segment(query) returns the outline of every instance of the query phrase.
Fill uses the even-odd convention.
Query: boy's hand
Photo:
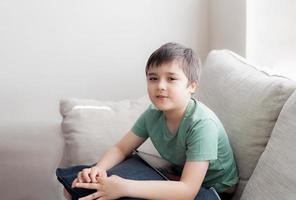
[[[106,171],[97,166],[93,166],[95,167],[87,168],[86,168],[79,172],[76,179],[72,182],[72,187],[76,187],[76,184],[79,183],[88,183],[92,182],[93,183],[97,183],[97,178],[100,177],[107,177],[107,175]]]
[[[80,200],[84,200],[105,199],[109,200],[110,199],[117,199],[123,196],[125,196],[125,190],[126,192],[125,185],[126,187],[125,180],[127,179],[124,179],[118,176],[114,175],[113,175],[109,177],[101,177],[97,178],[97,183],[77,183],[75,187],[89,189],[94,189],[98,191],[94,193],[85,197],[78,199]]]
[[[63,192],[65,199],[70,200],[72,199],[71,195],[69,194],[65,188],[64,187]]]

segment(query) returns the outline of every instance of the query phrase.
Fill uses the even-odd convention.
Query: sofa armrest
[[[63,153],[64,143],[60,129],[60,124],[56,123],[33,121],[28,122],[8,122],[0,124],[0,153],[1,163],[0,174],[1,180],[0,187],[1,199],[37,199],[61,199],[60,187],[56,180],[54,173],[62,158]]]

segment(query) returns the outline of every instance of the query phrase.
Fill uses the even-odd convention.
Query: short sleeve
[[[149,135],[148,134],[147,128],[146,124],[147,124],[146,120],[148,116],[147,116],[149,112],[149,111],[150,106],[147,110],[142,113],[133,126],[131,130],[132,130],[132,132],[136,134],[138,136],[144,138],[148,138]]]
[[[206,119],[196,124],[191,130],[186,140],[187,149],[186,152],[186,160],[189,161],[196,161],[215,160],[217,159],[218,149],[218,134],[219,130],[215,122],[216,121],[214,121],[210,119]]]

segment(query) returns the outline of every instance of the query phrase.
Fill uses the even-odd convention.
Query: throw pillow
[[[148,96],[133,100],[109,101],[102,101],[82,99],[65,99],[60,101],[60,112],[63,118],[62,125],[62,129],[65,141],[65,149],[63,167],[85,164],[91,164],[97,162],[98,160],[107,149],[109,147],[116,143],[124,134],[128,132],[141,113],[148,107],[149,103]],[[149,153],[158,154],[149,140],[143,144],[140,149]]]
[[[277,121],[266,148],[259,161],[244,191],[241,200],[256,200],[267,199],[271,200],[286,199],[295,199],[296,195],[296,177],[295,173],[296,163],[296,155],[295,157],[296,147],[295,143],[296,141],[296,93],[295,91],[284,106]]]
[[[237,193],[235,198],[238,199],[254,169],[260,156],[264,150],[279,114],[284,104],[288,98],[296,88],[295,82],[283,77],[270,75],[247,63],[244,59],[230,51],[226,50],[214,50],[208,56],[202,70],[200,85],[197,95],[199,100],[206,104],[215,112],[222,122],[228,134],[238,165],[240,180]]]

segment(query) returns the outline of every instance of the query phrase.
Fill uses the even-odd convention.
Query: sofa
[[[223,123],[227,132],[232,146],[239,171],[240,180],[233,200],[280,199],[291,200],[296,198],[296,176],[294,172],[296,168],[296,145],[296,86],[296,82],[284,77],[270,74],[251,64],[243,58],[228,50],[212,50],[204,62],[200,84],[198,90],[193,96],[213,110]],[[62,117],[61,121],[52,120],[14,122],[1,124],[0,145],[0,182],[1,200],[15,200],[22,199],[35,200],[39,199],[58,200],[63,199],[62,188],[55,176],[55,168],[60,167],[65,167],[78,164],[88,164],[96,162],[99,157],[106,149],[117,141],[132,125],[136,119],[146,108],[149,104],[148,96],[117,101],[104,101],[88,99],[68,98],[60,100],[60,113]],[[154,154],[158,154],[148,139],[139,149]]]

